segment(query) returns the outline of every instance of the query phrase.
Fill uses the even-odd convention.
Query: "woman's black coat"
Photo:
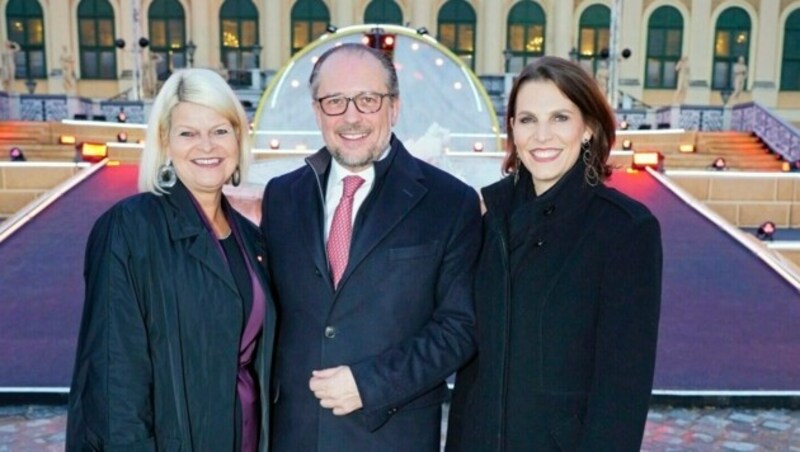
[[[527,444],[523,450],[550,451],[639,451],[650,398],[654,368],[661,292],[662,254],[659,223],[643,205],[604,185],[591,187],[584,183],[583,165],[579,163],[552,189],[523,208],[535,209],[525,257],[517,269],[509,266],[509,217],[516,188],[511,176],[482,190],[487,209],[484,219],[484,240],[475,284],[479,353],[458,375],[451,407],[447,451],[491,451],[514,450],[507,445],[522,439],[508,437],[507,422],[520,422],[520,413],[508,412],[509,397],[520,396],[507,394],[508,379],[523,376],[534,384],[525,389],[524,403],[532,404],[534,416],[523,421],[530,424],[524,440]],[[539,288],[523,301],[535,327],[521,332],[525,340],[509,344],[512,283]],[[517,374],[509,375],[509,354],[528,358],[514,363]],[[523,169],[519,183],[531,187],[530,176]]]
[[[213,236],[209,233],[188,192],[179,182],[168,195],[140,194],[124,200],[104,214],[95,224],[88,242],[85,267],[86,295],[69,405],[66,450],[185,451],[232,451],[235,439],[236,389],[240,342],[245,320],[237,287]],[[261,451],[267,451],[269,416],[268,390],[275,319],[275,310],[266,280],[264,243],[257,228],[230,207],[223,197],[223,203],[240,234],[245,253],[262,286],[252,289],[266,291],[266,315],[254,363],[261,387]]]

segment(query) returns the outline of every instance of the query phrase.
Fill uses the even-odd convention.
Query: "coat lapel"
[[[306,160],[310,168],[295,183],[292,189],[292,205],[298,218],[301,229],[301,238],[307,248],[318,271],[324,275],[329,274],[327,259],[323,239],[323,224],[324,218],[322,210],[323,199],[320,179],[324,173],[330,161],[330,156],[324,148]]]
[[[369,214],[365,220],[361,229],[353,239],[348,264],[339,285],[344,285],[350,275],[369,254],[413,209],[427,193],[427,189],[422,183],[423,176],[416,161],[397,140],[397,154],[386,174],[384,182]]]
[[[164,195],[171,209],[168,221],[171,238],[175,241],[186,239],[191,239],[188,248],[188,253],[227,284],[234,292],[238,293],[231,274],[226,265],[225,259],[218,244],[214,242],[193,202],[187,189],[180,182],[171,189],[170,195]]]

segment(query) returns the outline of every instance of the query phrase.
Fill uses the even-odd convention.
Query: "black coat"
[[[438,451],[440,446],[441,404],[449,396],[444,380],[474,353],[474,315],[471,283],[480,240],[480,213],[477,192],[449,175],[412,157],[395,137],[389,155],[375,166],[391,165],[377,180],[355,220],[350,259],[337,291],[333,289],[323,239],[323,180],[332,159],[325,148],[310,158],[306,166],[269,182],[263,200],[262,228],[266,234],[270,265],[280,317],[274,376],[277,400],[273,408],[273,447],[275,451]],[[347,365],[351,367],[364,407],[346,416],[336,416],[321,406],[308,386],[312,370]]]
[[[484,240],[476,276],[476,305],[479,351],[477,357],[457,376],[449,423],[447,451],[492,451],[515,450],[558,451],[639,451],[652,387],[661,292],[662,254],[659,223],[643,205],[604,185],[590,187],[584,183],[583,166],[579,163],[547,193],[522,207],[533,210],[522,259],[509,259],[509,220],[516,187],[511,176],[482,190],[487,209],[484,219]],[[525,316],[529,328],[511,332],[511,323],[519,325],[518,316]],[[532,189],[530,175],[523,170],[519,182],[527,191]],[[512,302],[525,309],[511,314]]]
[[[236,285],[213,236],[209,233],[184,186],[178,182],[169,195],[138,194],[120,202],[97,220],[87,244],[85,273],[86,293],[68,412],[67,450],[175,451],[179,450],[230,451],[234,448],[239,346],[245,318]],[[264,244],[258,229],[222,200],[241,236],[246,256],[262,284],[253,291],[267,289]],[[254,364],[263,389],[268,388],[275,318],[271,295],[266,292],[266,314]],[[269,402],[262,388],[261,451],[268,450]]]

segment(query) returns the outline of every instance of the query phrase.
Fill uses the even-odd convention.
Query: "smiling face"
[[[178,177],[196,198],[211,194],[219,194],[223,186],[231,177],[237,166],[239,157],[239,147],[236,132],[231,122],[211,108],[190,102],[180,102],[172,109],[168,137],[168,156],[172,161]]]
[[[576,162],[580,155],[582,142],[590,139],[592,134],[577,106],[564,95],[552,81],[536,80],[524,83],[519,89],[516,101],[516,108],[511,123],[513,130],[513,138],[516,151],[521,161],[532,175],[534,186],[537,194],[541,195],[557,183]]]
[[[399,99],[387,96],[383,98],[381,108],[375,113],[367,114],[359,112],[352,102],[348,102],[346,113],[336,116],[329,116],[322,111],[318,101],[314,100],[313,105],[317,122],[321,130],[326,147],[337,162],[352,171],[357,172],[369,167],[373,161],[377,160],[388,146],[391,135],[391,130],[396,121],[399,109]],[[370,54],[350,52],[341,52],[330,56],[320,68],[318,88],[316,94],[317,99],[335,95],[351,97],[367,92],[385,94],[389,92],[386,71],[378,60]]]

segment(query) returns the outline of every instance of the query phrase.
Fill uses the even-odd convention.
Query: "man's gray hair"
[[[319,84],[319,73],[322,65],[329,57],[337,53],[347,53],[357,55],[371,55],[380,62],[386,73],[386,84],[388,89],[388,93],[394,95],[395,97],[399,96],[398,76],[394,65],[392,61],[384,52],[364,45],[360,43],[346,43],[341,45],[332,47],[323,53],[318,59],[314,65],[309,80],[309,85],[312,96],[315,100],[317,99]]]

